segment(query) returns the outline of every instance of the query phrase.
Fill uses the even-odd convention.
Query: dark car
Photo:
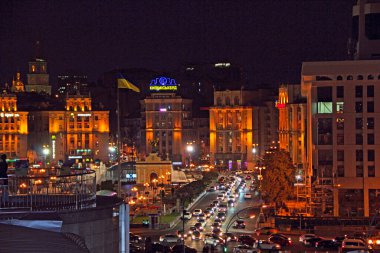
[[[134,245],[130,243],[129,249],[130,251],[128,252],[133,253],[142,253],[143,251],[141,247],[136,245]]]
[[[222,234],[222,233],[221,229],[217,227],[218,228],[215,228],[212,230],[212,234],[217,236],[221,236]]]
[[[315,248],[323,250],[326,249],[334,250],[338,250],[339,246],[338,242],[337,242],[333,240],[322,240],[315,243]]]
[[[315,244],[318,242],[323,240],[323,238],[319,237],[312,237],[314,238],[309,238],[304,240],[303,244],[306,246],[315,247]]]
[[[253,246],[256,241],[256,238],[253,237],[248,235],[243,235],[238,237],[238,241],[242,243],[240,244],[250,245],[248,246]]]
[[[273,234],[267,239],[271,242],[279,244],[282,246],[288,246],[292,244],[291,238],[289,238],[281,234]]]
[[[151,244],[151,249],[153,253],[158,252],[172,252],[170,247],[167,245],[162,244],[157,242],[155,242]]]
[[[130,232],[129,234],[130,236],[130,242],[138,243],[142,242],[142,237],[133,233]]]
[[[227,243],[229,241],[238,241],[238,237],[236,236],[232,233],[228,232],[229,233],[224,233],[222,237],[227,239]]]
[[[199,231],[194,231],[191,237],[193,241],[194,240],[200,240],[202,237]]]
[[[203,227],[202,223],[198,222],[196,223],[195,223],[194,227],[196,227],[198,231],[203,231],[204,228]]]
[[[183,245],[176,245],[172,247],[171,250],[172,253],[183,253]],[[185,245],[185,253],[197,253],[197,250],[193,248],[189,247]]]
[[[236,220],[234,226],[233,224],[233,228],[238,229],[245,229],[246,226],[244,220],[238,219],[240,220]]]

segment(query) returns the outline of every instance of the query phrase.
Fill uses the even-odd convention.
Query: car
[[[201,223],[202,225],[203,227],[205,223],[206,225],[206,219],[204,218],[197,218],[197,222]]]
[[[139,253],[143,252],[143,251],[141,247],[130,243],[129,246],[129,252],[132,253]]]
[[[245,221],[241,219],[237,219],[239,220],[236,220],[233,226],[233,228],[238,229],[245,229],[246,225],[245,226]]]
[[[165,234],[167,235],[160,236],[159,240],[160,242],[171,243],[177,243],[181,241],[181,239],[175,234]]]
[[[374,245],[379,246],[380,244],[380,237],[378,236],[374,237],[370,237],[367,239],[367,243],[370,245]]]
[[[194,228],[195,226],[198,231],[203,231],[204,227],[203,229],[203,224],[199,222],[197,222],[196,224],[195,222]]]
[[[130,236],[130,242],[137,243],[141,243],[143,240],[144,239],[140,236],[130,232],[129,234]]]
[[[245,180],[251,180],[251,176],[247,175],[245,178]]]
[[[194,231],[191,237],[193,241],[194,240],[200,240],[202,237],[201,233],[198,231]]]
[[[194,209],[193,214],[193,216],[197,216],[201,214],[202,214],[202,209]]]
[[[228,232],[229,233],[224,233],[222,237],[226,239],[228,241],[226,242],[233,241],[238,241],[238,237],[232,233]]]
[[[207,210],[206,209],[203,213],[205,218],[207,219],[211,217],[211,212]]]
[[[248,193],[245,193],[244,195],[244,199],[252,199],[252,194]]]
[[[213,207],[209,207],[205,210],[207,211],[211,214],[209,215],[213,215],[214,213],[215,212]]]
[[[258,236],[262,234],[267,235],[273,234],[274,233],[278,233],[278,229],[273,227],[261,227],[263,228],[256,229],[255,232]]]
[[[233,200],[231,201],[235,202],[235,196],[231,195],[232,194],[231,192],[229,197],[228,195],[228,201]]]
[[[186,220],[190,220],[192,218],[192,214],[190,212],[186,211],[185,211],[183,215],[183,218]]]
[[[227,212],[227,204],[225,203],[221,203],[223,204],[220,204],[218,208],[218,212]]]
[[[221,228],[221,223],[217,222],[215,222],[211,225],[211,229],[217,228]]]
[[[310,238],[304,240],[303,243],[306,246],[315,247],[316,242],[322,241],[323,239],[323,238],[316,236],[318,237],[314,237]]]
[[[227,203],[229,207],[233,207],[235,205],[235,201],[231,200],[227,200],[229,201]]]
[[[208,188],[207,191],[208,192],[214,192],[215,191],[215,187],[213,186],[212,186]]]
[[[359,250],[368,251],[372,251],[372,247],[360,239],[354,239],[348,238],[344,240],[343,239],[342,245],[339,249],[340,252],[359,251]]]
[[[221,219],[223,222],[226,218],[226,213],[222,212],[220,212],[217,214],[217,218]]]
[[[215,207],[219,206],[219,201],[218,200],[214,200],[212,203],[214,206]]]
[[[314,234],[309,234],[311,233],[308,234],[302,234],[299,238],[299,242],[301,242],[301,243],[306,239],[312,238],[317,236]]]
[[[242,244],[252,246],[255,244],[256,240],[257,239],[253,237],[248,235],[242,235],[238,237],[238,242],[240,242]]]
[[[220,218],[216,217],[214,221],[215,222],[217,222],[221,224],[223,222]]]
[[[218,236],[222,236],[223,234],[220,228],[215,228],[212,230],[212,234]]]
[[[334,250],[338,250],[339,248],[339,244],[334,240],[322,240],[315,243],[315,248],[318,249],[323,250],[327,249]]]
[[[197,218],[198,222],[200,219],[205,219],[206,217],[207,216],[203,213],[202,213],[198,215]]]
[[[177,236],[182,239],[185,238],[187,238],[187,233],[183,233],[185,232],[182,230],[178,230],[177,232]]]
[[[268,241],[279,244],[282,246],[288,246],[292,245],[292,242],[290,237],[287,237],[281,234],[272,234],[268,239]]]
[[[279,250],[281,249],[281,245],[277,243],[272,242],[267,240],[259,240],[257,243],[257,247],[261,249],[272,250]]]
[[[171,248],[168,245],[159,243],[157,242],[153,242],[151,245],[151,251],[154,252],[169,252],[167,253],[171,252]]]
[[[251,246],[247,245],[238,245],[233,248],[233,253],[258,253],[261,251],[258,249],[256,249]]]
[[[223,194],[219,194],[217,197],[217,200],[221,200],[220,201],[224,200],[224,195]]]
[[[192,235],[194,231],[197,231],[197,228],[194,226],[190,226],[189,229],[188,234],[191,235]]]
[[[237,170],[236,173],[236,175],[239,175],[243,173],[241,170]]]
[[[224,244],[224,239],[221,237],[220,236],[208,233],[204,235],[204,243],[210,245],[212,245],[216,246],[220,244]]]
[[[176,244],[178,245],[174,245],[171,249],[171,252],[174,253],[183,253],[183,247],[185,247],[185,253],[197,253],[197,250],[193,248],[186,246],[187,245],[183,246],[182,244]]]

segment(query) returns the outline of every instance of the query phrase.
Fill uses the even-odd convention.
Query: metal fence
[[[76,210],[94,207],[96,203],[96,176],[95,171],[75,171],[68,175],[52,176],[21,176],[9,175],[8,179],[0,179],[0,212],[13,209],[18,210],[40,211],[47,210],[68,210],[72,209]]]

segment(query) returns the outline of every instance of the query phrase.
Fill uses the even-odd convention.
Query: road
[[[228,210],[226,219],[222,226],[222,231],[226,233],[226,227],[230,220],[238,211],[250,207],[254,208],[249,212],[249,216],[255,214],[255,217],[251,219],[249,218],[245,219],[246,227],[245,229],[235,229],[231,226],[228,232],[234,233],[236,235],[247,234],[255,237],[255,238],[263,240],[269,237],[265,235],[258,236],[252,232],[258,227],[258,220],[260,208],[256,207],[259,205],[259,198],[254,192],[250,192],[249,187],[251,183],[250,180],[247,180],[247,185],[243,190],[242,188],[234,207],[229,207]],[[139,234],[145,236],[151,236],[154,241],[158,241],[160,235],[167,234],[172,234],[182,229],[183,225],[181,221],[176,227],[164,231],[158,230],[151,230],[147,229],[143,231],[139,230]],[[319,252],[312,248],[305,248],[298,240],[299,234],[292,232],[293,234],[288,236],[292,238],[293,245],[283,248],[283,252]],[[205,210],[212,201],[216,200],[217,196],[222,191],[216,191],[214,192],[207,192],[204,197],[193,206],[189,211],[193,211],[195,209],[200,209]],[[204,245],[203,240],[192,240],[189,236],[185,241],[187,246],[197,249],[197,252],[202,252]],[[214,220],[214,216],[206,221],[205,230],[201,233],[203,234],[211,232],[211,225]],[[189,227],[194,225],[197,221],[195,216],[193,218],[185,222],[184,226],[186,232],[189,231]],[[233,252],[233,248],[239,244],[238,242],[228,242],[228,248],[227,252]],[[244,199],[244,193],[251,193],[253,197],[252,199]],[[222,247],[218,246],[216,252],[222,252]],[[134,228],[130,230],[134,233]],[[319,251],[322,252],[327,252],[325,251]],[[335,251],[327,251],[331,252]]]

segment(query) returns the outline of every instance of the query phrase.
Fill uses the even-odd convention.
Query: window
[[[240,104],[239,101],[239,97],[235,96],[234,101],[234,105],[239,105]]]
[[[363,106],[362,102],[356,102],[355,105],[355,112],[357,113],[361,113],[363,110]]]
[[[363,80],[363,76],[362,75],[358,75],[357,78],[357,80]]]
[[[318,144],[321,145],[331,145],[332,143],[332,119],[330,118],[322,118],[318,119]]]
[[[226,105],[229,106],[231,105],[230,100],[230,98],[228,97],[226,97],[225,102]]]
[[[344,177],[344,166],[340,165],[338,165],[337,168],[337,176],[340,177]]]
[[[344,161],[344,150],[338,150],[337,153],[337,161]]]
[[[373,80],[374,78],[374,76],[372,75],[368,75],[367,78],[369,80]]]
[[[344,134],[337,134],[337,145],[344,145]]]
[[[356,118],[356,119],[355,123],[356,127],[357,130],[361,130],[363,127],[363,122],[362,118]]]
[[[370,145],[374,145],[375,143],[375,141],[374,134],[367,134],[367,144]]]
[[[222,100],[219,96],[217,99],[217,106],[221,106],[222,104]]]
[[[344,102],[336,102],[336,112],[339,113],[343,113],[344,111],[343,112],[344,106]]]
[[[363,161],[363,150],[356,150],[356,161]]]
[[[374,111],[374,102],[373,101],[369,101],[368,103],[367,101],[367,112],[373,113]]]
[[[337,80],[343,80],[343,77],[341,76],[337,76]]]
[[[355,86],[355,97],[357,98],[361,98],[363,95],[363,86]]]
[[[368,153],[368,159],[366,160],[371,161],[375,161],[375,150],[368,150],[367,155]]]
[[[339,98],[344,98],[344,86],[337,86],[336,89],[336,97]]]
[[[363,166],[359,165],[357,165],[356,168],[356,177],[363,177]]]
[[[362,145],[363,143],[363,139],[362,134],[356,134],[356,145]]]
[[[367,88],[367,97],[374,97],[374,86],[372,85],[368,85]]]
[[[332,104],[332,102],[318,102],[318,113],[332,113],[333,102]]]
[[[318,102],[332,102],[332,87],[317,87],[317,94]]]
[[[369,166],[368,167],[368,177],[375,177],[375,166],[371,166],[373,165]]]
[[[372,118],[367,118],[367,129],[374,129],[374,123],[375,125],[374,118],[370,117]]]
[[[344,128],[344,118],[337,118],[336,121],[336,125],[338,130],[343,130]]]

